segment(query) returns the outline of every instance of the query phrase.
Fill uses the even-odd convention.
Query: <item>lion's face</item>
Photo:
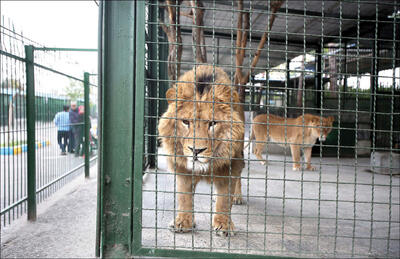
[[[325,141],[330,132],[331,132],[334,119],[332,116],[326,118],[322,118],[322,124],[320,118],[321,117],[315,116],[310,123],[312,127],[311,131],[313,136],[316,138],[318,138],[320,142],[321,142]]]
[[[237,92],[232,89],[230,81],[225,73],[220,69],[215,68],[214,73],[212,67],[201,66],[196,69],[196,80],[194,77],[194,70],[190,71],[183,75],[179,81],[185,81],[176,84],[174,88],[170,88],[167,93],[167,99],[175,99],[170,101],[167,112],[163,115],[159,125],[159,131],[163,142],[163,146],[169,154],[175,156],[174,161],[187,169],[197,173],[206,173],[211,167],[215,168],[230,163],[231,157],[237,157],[238,150],[241,149],[244,132],[244,125],[240,118],[236,103],[240,102],[239,101]]]

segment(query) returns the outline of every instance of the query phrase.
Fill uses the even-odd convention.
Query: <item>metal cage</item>
[[[166,0],[162,1],[102,1],[100,7],[100,59],[101,138],[99,172],[99,196],[97,236],[97,255],[108,256],[215,257],[237,258],[267,256],[325,257],[400,257],[400,87],[400,10],[398,1],[289,1],[271,0],[236,1]],[[229,153],[222,155],[214,144],[229,147]],[[159,125],[166,121],[170,130],[161,135]],[[238,202],[236,185],[240,181],[242,200]],[[262,134],[252,139],[251,131],[259,127]],[[214,94],[225,89],[228,100]],[[215,225],[219,214],[227,225]],[[218,106],[225,107],[226,114],[215,112]],[[216,165],[225,158],[224,172]],[[203,74],[203,65],[208,65],[208,77]],[[232,137],[237,130],[243,133],[243,137]],[[216,228],[226,236],[215,236]],[[237,168],[242,166],[241,174],[237,175]],[[209,127],[205,134],[201,127]],[[202,160],[207,166],[201,170]],[[235,235],[231,235],[234,221]]]

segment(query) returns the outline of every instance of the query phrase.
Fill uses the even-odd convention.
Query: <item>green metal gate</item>
[[[399,91],[400,76],[399,5],[398,1],[236,1],[166,0],[162,1],[102,1],[100,5],[99,90],[101,116],[97,227],[97,256],[108,257],[198,257],[253,258],[279,256],[310,257],[399,257],[400,196],[399,157],[400,122]],[[283,147],[279,151],[271,139],[257,139],[236,159],[245,162],[241,177],[243,205],[234,205],[228,214],[235,223],[235,236],[218,237],[210,223],[218,212],[213,211],[216,186],[200,183],[195,192],[184,192],[177,190],[177,169],[167,167],[167,157],[186,157],[177,153],[169,154],[160,145],[159,138],[163,139],[157,129],[161,119],[172,119],[187,125],[191,123],[182,117],[165,118],[163,114],[171,103],[178,102],[177,95],[167,98],[167,89],[178,83],[203,84],[199,81],[184,82],[179,76],[204,63],[212,66],[214,80],[217,67],[222,68],[233,83],[229,86],[241,98],[239,104],[231,100],[228,104],[244,107],[244,144],[250,141],[251,128],[258,124],[266,126],[266,132],[278,124],[285,139],[277,142]],[[196,215],[196,229],[183,234],[169,224],[179,212],[179,194],[194,194],[194,202],[189,212]],[[310,145],[305,134],[313,128],[332,129],[325,142],[320,134]],[[292,142],[288,134],[293,125],[291,119],[299,117],[301,142]],[[283,122],[254,122],[253,118],[259,113],[280,116]],[[261,158],[252,153],[254,143],[266,144]],[[299,146],[299,155],[311,155],[303,161],[291,154],[290,146]],[[307,115],[319,116],[316,124],[306,124]],[[329,116],[334,116],[333,125],[321,124]],[[231,161],[229,184],[234,181]]]
[[[94,74],[84,73],[77,75],[67,74],[65,67],[67,59],[61,52],[72,51],[97,51],[93,49],[75,49],[45,48],[40,44],[23,36],[22,32],[16,31],[10,21],[6,23],[3,16],[0,28],[0,67],[1,73],[0,104],[0,220],[3,227],[27,213],[28,220],[36,220],[37,205],[43,201],[80,173],[85,172],[85,177],[89,177],[90,160],[97,159],[89,151],[89,140],[90,120],[89,115],[96,115],[90,113],[89,100],[90,87],[97,86],[90,82],[90,77]],[[78,85],[82,91],[82,98],[77,99],[77,106],[84,105],[86,112],[78,126],[81,130],[81,152],[76,151],[76,156],[62,152],[58,144],[58,129],[54,122],[55,116],[58,112],[63,111],[64,106],[69,106],[71,100],[63,92],[68,84]],[[64,138],[65,150],[71,152],[71,146],[66,148],[69,137]],[[55,67],[62,67],[65,71],[61,71]],[[65,129],[63,134],[70,134]]]

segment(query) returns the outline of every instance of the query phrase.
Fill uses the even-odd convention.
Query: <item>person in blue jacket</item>
[[[70,125],[70,121],[69,114],[68,109],[69,111],[69,106],[65,105],[63,107],[63,111],[59,112],[55,115],[54,122],[57,127],[58,131],[57,132],[57,138],[61,151],[61,155],[66,155],[66,148],[70,149],[69,145]]]

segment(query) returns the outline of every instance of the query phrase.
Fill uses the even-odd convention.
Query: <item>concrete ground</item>
[[[211,212],[215,203],[212,198],[210,185],[201,182],[197,187],[195,198],[196,231],[192,233],[174,234],[168,230],[168,223],[173,219],[176,202],[174,196],[175,187],[173,174],[167,172],[165,156],[158,155],[158,170],[150,172],[145,178],[143,198],[143,245],[150,248],[183,249],[203,251],[312,257],[400,257],[400,178],[374,174],[367,171],[370,159],[362,158],[357,160],[329,158],[313,158],[312,162],[319,170],[312,172],[295,172],[291,171],[290,156],[270,155],[268,166],[263,166],[254,160],[247,163],[242,175],[242,187],[245,204],[233,206],[232,216],[236,229],[236,236],[225,238],[217,236],[211,229]],[[57,258],[94,257],[95,247],[96,191],[96,167],[91,167],[91,179],[83,180],[82,174],[40,205],[37,223],[29,223],[23,218],[2,229],[1,258]]]
[[[38,217],[36,222],[30,222],[26,221],[26,215],[17,220],[10,225],[2,228],[1,233],[1,258],[91,258],[95,257],[96,206],[97,179],[96,181],[97,169],[96,163],[92,165],[89,179],[84,179],[83,173],[78,176],[73,180],[51,196],[45,201],[38,205]]]
[[[61,151],[57,141],[57,129],[53,123],[36,122],[36,138],[38,142],[45,141],[50,141],[48,146],[36,149],[36,170],[37,188],[41,188],[53,180],[63,175],[67,172],[80,165],[84,162],[83,157],[76,157],[70,153],[66,156],[60,156]],[[0,210],[2,210],[26,197],[27,193],[26,184],[27,186],[27,152],[20,153],[22,154],[8,155],[0,155],[0,177],[1,181],[0,196]],[[1,217],[1,222],[8,224],[10,219],[12,220],[19,217],[22,211],[17,209],[12,209]],[[23,140],[26,136],[26,130],[20,129],[16,129],[18,131],[14,137],[17,140]],[[38,200],[45,198],[53,191],[44,191],[39,195]],[[0,132],[7,130],[3,127]],[[4,139],[0,138],[3,141],[9,136],[5,136]],[[22,136],[17,136],[19,134]]]
[[[369,172],[369,158],[352,159],[322,158],[312,158],[313,165],[317,167],[317,171],[291,171],[291,156],[269,155],[268,167],[256,161],[247,162],[242,174],[242,188],[245,204],[233,206],[232,215],[236,230],[235,236],[226,238],[215,236],[211,226],[212,212],[215,204],[213,200],[211,186],[203,182],[197,186],[194,204],[196,227],[195,232],[182,234],[169,232],[168,224],[174,217],[174,209],[176,205],[174,176],[166,170],[166,157],[158,155],[158,169],[148,173],[144,186],[143,201],[143,245],[150,248],[180,249],[237,253],[279,255],[309,257],[400,257],[400,178],[396,176],[381,175]],[[164,153],[159,149],[159,155]],[[256,159],[251,154],[250,159]]]

